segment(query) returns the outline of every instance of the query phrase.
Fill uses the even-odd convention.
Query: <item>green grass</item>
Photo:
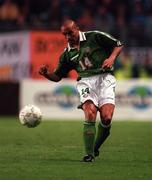
[[[85,163],[81,162],[82,156],[84,155],[83,148],[82,134],[83,122],[79,121],[43,121],[37,128],[29,129],[22,126],[16,118],[1,118],[0,119],[0,180],[75,180],[134,180],[139,179],[144,180],[148,180],[152,179],[152,122],[131,122],[127,121],[123,122],[113,122],[113,125],[110,138],[105,143],[102,149],[101,156],[93,163]]]

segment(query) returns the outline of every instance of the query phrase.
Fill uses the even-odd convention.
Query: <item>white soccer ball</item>
[[[28,105],[24,107],[20,110],[19,115],[19,119],[21,124],[30,128],[37,127],[35,126],[39,125],[42,119],[42,114],[40,108],[36,107],[38,106],[32,105]]]

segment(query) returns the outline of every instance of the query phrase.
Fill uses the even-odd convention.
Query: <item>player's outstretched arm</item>
[[[52,81],[57,82],[61,80],[61,78],[53,73],[50,73],[47,65],[42,65],[39,70],[39,74],[43,76],[49,80]]]

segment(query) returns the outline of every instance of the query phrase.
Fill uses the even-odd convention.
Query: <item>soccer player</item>
[[[77,71],[78,75],[77,89],[80,96],[81,105],[79,106],[84,112],[85,117],[84,124],[83,133],[85,149],[86,154],[83,158],[83,162],[93,162],[96,156],[99,156],[99,148],[110,134],[111,122],[114,111],[115,105],[115,92],[116,80],[114,76],[112,75],[113,71],[113,66],[116,58],[122,50],[123,46],[121,42],[110,35],[104,32],[99,31],[95,31],[81,32],[77,24],[72,20],[66,20],[61,27],[61,31],[67,40],[67,47],[61,55],[59,61],[58,65],[54,72],[50,72],[46,65],[42,65],[39,70],[39,73],[49,80],[56,82],[60,81],[64,77],[66,77],[69,72],[73,69]],[[98,126],[98,130],[96,135],[96,129],[95,125],[97,113],[99,111],[101,120]]]

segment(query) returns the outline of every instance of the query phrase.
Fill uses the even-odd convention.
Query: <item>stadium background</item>
[[[152,115],[152,47],[152,0],[57,0],[53,1],[47,0],[40,1],[34,0],[0,0],[0,109],[0,179],[55,179],[83,179],[121,180],[128,179],[132,180],[139,179],[149,180],[152,176],[151,172],[152,162],[151,150],[152,146],[151,140],[152,132],[151,113]],[[77,21],[83,31],[92,30],[99,30],[108,32],[121,40],[125,44],[125,48],[117,60],[115,66],[115,75],[118,80],[116,94],[116,109],[113,121],[112,135],[103,150],[103,155],[96,161],[94,165],[85,166],[78,161],[82,156],[83,144],[81,135],[82,133],[83,115],[81,111],[76,108],[79,101],[75,87],[76,72],[70,73],[68,77],[61,82],[56,84],[48,81],[38,75],[37,71],[40,64],[46,63],[50,65],[50,70],[54,69],[58,59],[59,55],[63,50],[65,46],[65,42],[64,38],[59,31],[62,21],[71,18]],[[45,121],[38,127],[31,130],[21,126],[18,119],[18,113],[21,107],[29,103],[33,103],[39,106],[44,114],[44,119],[52,121]],[[53,121],[61,119],[65,120],[69,119],[71,121]]]

